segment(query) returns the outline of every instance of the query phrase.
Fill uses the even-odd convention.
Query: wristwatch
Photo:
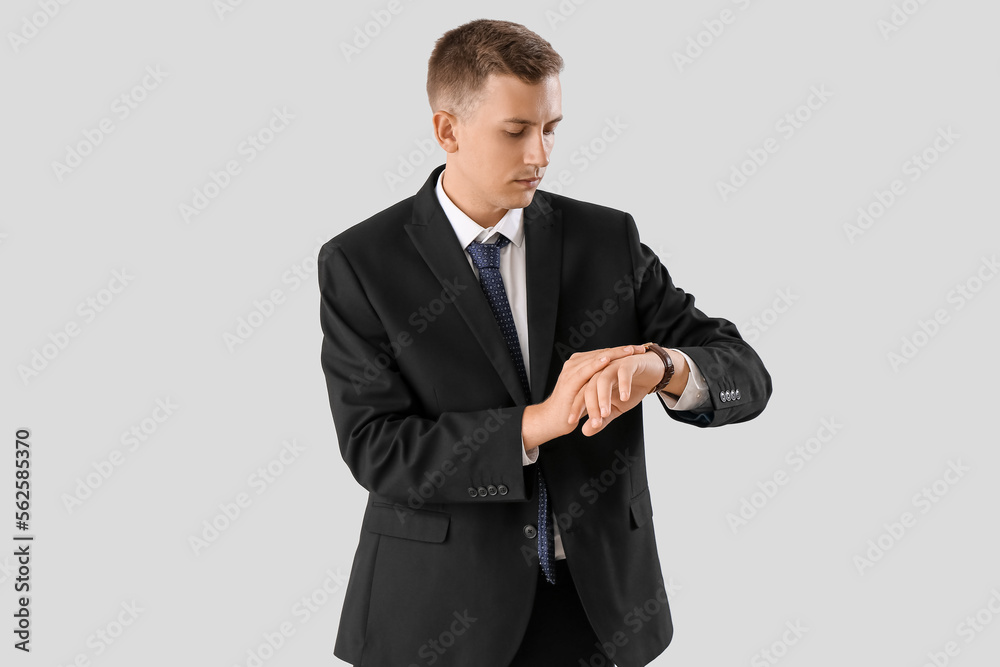
[[[653,342],[647,342],[642,345],[646,351],[651,351],[660,356],[664,363],[665,367],[664,375],[658,384],[649,391],[647,395],[657,392],[665,388],[671,380],[674,372],[674,366],[672,360],[665,350],[659,345]]]

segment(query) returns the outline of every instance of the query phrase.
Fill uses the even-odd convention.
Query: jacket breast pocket
[[[371,532],[406,539],[439,543],[445,540],[450,522],[450,514],[426,510],[414,510],[404,505],[374,501],[363,518],[363,528]]]

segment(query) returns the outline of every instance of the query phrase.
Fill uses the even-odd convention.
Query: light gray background
[[[350,61],[341,51],[386,3],[246,2],[221,15],[210,0],[165,3],[71,2],[47,20],[37,1],[15,0],[3,8],[0,275],[2,290],[2,540],[11,546],[14,429],[33,430],[33,651],[28,657],[3,645],[3,664],[65,665],[81,654],[99,665],[239,665],[285,622],[295,631],[264,665],[342,665],[331,653],[366,496],[340,457],[320,365],[319,297],[313,260],[321,242],[417,190],[445,154],[437,147],[394,189],[385,181],[432,133],[424,86],[427,59],[436,37],[469,19],[487,17],[520,21],[547,38],[565,59],[562,122],[543,191],[563,169],[573,180],[563,194],[632,212],[643,238],[705,312],[732,320],[760,354],[775,382],[770,404],[757,420],[716,430],[697,430],[671,421],[656,401],[645,403],[646,445],[657,540],[675,622],[675,640],[653,665],[751,665],[796,622],[808,629],[780,661],[782,665],[921,665],[952,640],[960,651],[948,664],[983,665],[1000,651],[1000,618],[969,637],[958,625],[1000,599],[996,411],[998,280],[975,282],[1000,249],[995,213],[1000,5],[981,1],[902,3],[920,9],[887,38],[878,26],[892,17],[893,1],[607,2],[401,2],[402,10]],[[771,136],[781,147],[725,202],[716,185]],[[242,169],[201,214],[185,221],[178,210],[231,159]],[[242,492],[253,501],[210,546],[195,554],[188,541]],[[882,217],[851,242],[844,229],[897,178],[907,187]],[[789,481],[736,533],[726,518],[779,470]],[[230,350],[223,338],[276,289],[285,299],[247,341]],[[879,561],[859,572],[855,559],[907,510],[917,519]],[[52,168],[105,117],[116,128],[61,181]],[[88,638],[133,600],[143,611],[100,656]],[[179,407],[133,452],[119,439],[167,398]],[[18,370],[73,321],[81,329],[37,376],[23,380]],[[914,182],[903,165],[949,127],[958,139]],[[295,116],[250,163],[238,148],[267,125],[275,107]],[[789,139],[774,124],[808,100],[812,86],[833,93]],[[76,308],[124,270],[132,281],[89,323]],[[292,439],[302,450],[260,494],[249,478]],[[816,436],[825,418],[842,425],[811,461],[796,471],[785,454]],[[674,59],[725,9],[734,17],[693,62],[680,69]],[[71,512],[64,501],[116,449],[122,464]],[[951,461],[969,468],[925,514],[913,497],[941,478]],[[141,83],[147,66],[167,74],[123,120],[112,103]],[[614,119],[627,127],[585,168],[576,153]],[[11,626],[13,546],[0,549],[0,611]],[[894,368],[888,355],[915,338],[922,345],[915,357]],[[322,602],[307,620],[295,611],[298,600],[313,595]],[[916,335],[940,308],[948,320],[931,336]],[[23,44],[10,42],[33,20],[46,24]],[[960,308],[953,289],[965,283],[980,290]],[[780,292],[793,295],[783,313],[769,312]],[[285,279],[298,266],[305,281]]]

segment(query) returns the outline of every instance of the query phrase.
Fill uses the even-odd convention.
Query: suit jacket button
[[[486,487],[481,486],[479,487],[478,488],[478,494],[480,497],[484,497],[488,494]]]
[[[498,491],[497,487],[491,484],[487,488],[489,495],[496,495]]]
[[[534,525],[529,524],[524,526],[523,530],[524,536],[530,539],[535,538],[537,533],[536,528]]]
[[[468,492],[471,497],[477,497],[477,492],[476,488],[472,487],[468,487]]]
[[[725,391],[720,391],[720,398],[722,402],[726,402],[727,400]]]
[[[497,487],[500,494],[501,495],[506,495],[508,492],[508,487],[502,484]]]
[[[737,389],[735,393],[735,397],[736,399],[740,399],[741,395],[740,396],[740,391]]]

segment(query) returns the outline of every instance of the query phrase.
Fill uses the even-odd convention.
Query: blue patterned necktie
[[[487,298],[515,365],[526,394],[530,397],[530,391],[517,332],[506,293],[500,270],[500,250],[511,241],[500,233],[495,243],[489,244],[472,241],[467,249],[479,272],[480,284]],[[539,561],[548,583],[555,584],[554,557],[554,530],[550,525],[547,488],[540,465],[536,465],[538,480],[538,547]]]

